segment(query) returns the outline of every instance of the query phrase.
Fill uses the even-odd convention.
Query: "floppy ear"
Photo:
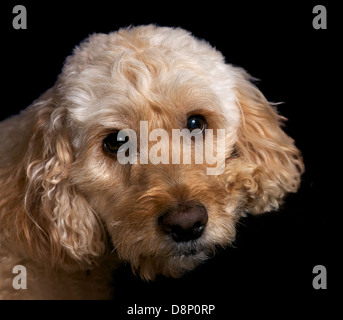
[[[58,100],[52,90],[47,93],[31,107],[19,116],[18,122],[33,121],[31,132],[21,132],[22,136],[31,134],[26,146],[21,147],[26,149],[21,158],[16,164],[16,168],[11,168],[12,174],[8,170],[7,178],[4,170],[0,178],[7,183],[2,191],[11,190],[7,201],[0,208],[5,212],[4,216],[8,222],[12,221],[16,228],[15,232],[23,246],[28,248],[32,255],[54,265],[58,264],[65,267],[78,263],[86,266],[95,261],[97,257],[103,253],[105,244],[103,227],[99,219],[82,195],[78,192],[77,187],[70,183],[69,172],[73,162],[73,152],[66,125],[67,119],[67,109],[59,105]],[[13,201],[8,200],[12,197]]]
[[[249,75],[240,69],[235,88],[238,103],[242,113],[236,146],[236,150],[238,157],[232,159],[232,168],[235,167],[234,173],[229,177],[228,184],[228,189],[240,189],[245,191],[248,196],[248,200],[246,204],[246,212],[259,213],[277,209],[282,202],[285,195],[290,192],[296,192],[300,184],[300,177],[304,170],[301,154],[294,144],[294,142],[282,129],[282,122],[286,119],[277,114],[277,111],[268,102],[261,92],[251,83]]]

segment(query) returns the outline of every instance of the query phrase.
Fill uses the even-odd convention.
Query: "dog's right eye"
[[[118,132],[114,132],[109,135],[104,139],[103,144],[104,148],[109,152],[113,154],[117,154],[119,150],[120,147],[128,141],[128,137],[122,138],[118,137]]]

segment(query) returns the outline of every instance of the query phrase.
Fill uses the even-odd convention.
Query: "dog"
[[[55,85],[18,115],[9,118],[0,123],[0,298],[5,299],[111,299],[115,287],[111,277],[121,262],[129,262],[134,273],[146,280],[153,280],[156,276],[179,277],[202,263],[220,247],[230,246],[235,238],[235,227],[241,216],[277,210],[287,194],[296,192],[299,187],[304,167],[301,154],[294,142],[283,130],[284,118],[278,113],[274,104],[269,103],[253,82],[253,78],[243,69],[226,63],[222,54],[205,41],[197,39],[183,29],[148,25],[124,28],[109,34],[94,34],[81,43],[67,59]],[[208,174],[209,163],[182,163],[157,163],[149,159],[143,159],[158,143],[158,137],[151,137],[143,143],[142,120],[146,125],[146,134],[159,128],[168,134],[167,160],[176,153],[170,134],[176,129],[196,130],[201,137],[200,146],[205,145],[205,137],[211,132],[213,139],[219,136],[219,130],[224,130],[224,138],[215,140],[225,153],[219,174]],[[122,164],[118,160],[123,148],[128,141],[128,137],[120,138],[119,133],[128,129],[137,133],[138,146],[133,161]],[[190,150],[178,149],[181,157],[195,151],[195,134],[190,138]],[[161,153],[161,147],[155,158]]]

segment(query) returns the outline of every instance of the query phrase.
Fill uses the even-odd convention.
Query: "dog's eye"
[[[118,136],[118,132],[114,132],[109,135],[104,139],[103,144],[106,150],[113,154],[117,154],[119,150],[119,149],[123,144],[127,142],[129,138],[127,137],[124,138],[126,139],[120,138]]]
[[[187,120],[187,128],[191,131],[197,129],[201,131],[199,132],[203,132],[206,129],[207,125],[207,123],[204,117],[200,115],[191,115]]]

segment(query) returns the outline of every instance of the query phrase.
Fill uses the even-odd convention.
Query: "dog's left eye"
[[[104,139],[103,144],[106,150],[113,154],[117,154],[119,152],[119,148],[128,141],[128,137],[125,137],[125,139],[118,139],[118,132],[114,132],[109,135]]]
[[[191,115],[187,120],[187,128],[191,131],[197,129],[201,131],[199,132],[203,132],[206,128],[207,126],[207,122],[206,120],[203,116],[199,115]]]

